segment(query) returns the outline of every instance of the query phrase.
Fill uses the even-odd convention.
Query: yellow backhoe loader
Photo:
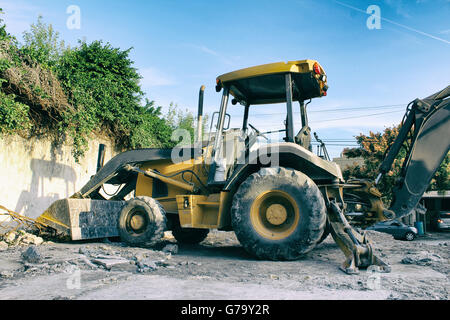
[[[179,243],[198,243],[205,239],[210,229],[234,231],[243,247],[256,258],[274,260],[295,260],[311,250],[330,233],[347,258],[340,268],[347,273],[357,273],[359,268],[377,265],[380,272],[389,272],[391,268],[374,255],[371,244],[365,235],[350,225],[346,217],[346,199],[364,209],[360,213],[369,224],[407,214],[414,208],[432,176],[448,151],[449,106],[448,101],[449,87],[429,99],[418,100],[410,105],[401,139],[397,141],[383,167],[382,173],[389,171],[393,159],[406,138],[414,137],[415,142],[438,135],[446,137],[446,142],[434,151],[433,161],[423,160],[424,152],[429,152],[426,142],[412,149],[404,172],[418,161],[427,165],[426,173],[421,176],[422,168],[415,168],[415,178],[421,179],[418,189],[397,198],[393,210],[385,209],[375,183],[363,181],[345,182],[338,165],[313,153],[306,109],[307,105],[312,99],[326,96],[328,90],[326,73],[320,64],[312,59],[268,64],[244,69],[218,76],[215,90],[222,93],[220,108],[212,117],[209,135],[202,132],[203,100],[204,86],[200,91],[197,135],[195,144],[168,149],[146,149],[127,151],[116,156],[103,166],[104,153],[100,152],[98,171],[81,190],[69,198],[57,201],[37,220],[76,240],[121,236],[121,240],[131,245],[152,245],[162,238],[164,231],[170,230]],[[249,123],[249,108],[273,108],[275,104],[286,104],[286,119],[279,131],[283,137],[281,142],[258,143],[270,132],[262,132]],[[243,108],[242,127],[229,129],[230,116],[227,112],[228,108]],[[302,123],[299,133],[294,134],[293,102],[299,102]],[[101,190],[106,183],[120,186],[115,195],[107,197]],[[437,122],[431,131],[427,126],[428,118],[436,119],[435,113],[439,113]],[[403,190],[410,190],[409,180],[405,177]],[[415,135],[407,135],[412,130],[416,130]]]

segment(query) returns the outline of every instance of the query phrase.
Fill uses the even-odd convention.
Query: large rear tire
[[[251,175],[241,184],[233,198],[232,211],[232,225],[237,237],[244,248],[250,253],[261,259],[278,260],[295,260],[313,249],[320,239],[323,233],[326,221],[326,207],[322,194],[314,182],[304,174],[293,169],[278,167],[262,168],[259,172]]]
[[[166,226],[166,219],[164,210],[158,201],[150,197],[142,196],[131,199],[127,202],[126,206],[122,209],[119,220],[119,233],[122,241],[134,246],[149,245],[154,245],[162,239]]]

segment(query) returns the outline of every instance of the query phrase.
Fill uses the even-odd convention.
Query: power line
[[[359,147],[359,145],[355,145],[343,144],[331,144],[327,143],[324,145],[329,146],[334,146],[349,147]],[[313,146],[320,146],[320,144],[312,143]]]
[[[323,140],[321,141],[337,142],[347,142],[352,141],[352,142],[356,140],[354,139],[329,139],[325,138],[320,140]]]
[[[404,112],[400,110],[398,110],[396,111],[384,112],[380,113],[368,114],[364,115],[354,116],[339,118],[326,119],[324,120],[310,121],[310,123],[320,123],[325,122],[338,121],[352,119],[362,118],[376,116],[390,114],[401,112]],[[268,124],[265,124],[271,126],[272,126],[280,124],[278,123],[272,123]]]
[[[313,122],[322,122],[337,121],[351,119],[363,118],[368,117],[381,115],[390,114],[394,113],[403,112],[402,110],[398,110],[398,111],[385,112],[372,114],[357,116],[348,117],[333,119],[329,119],[317,121],[310,121]]]
[[[337,109],[317,110],[313,110],[308,112],[311,113],[315,113],[339,111],[363,111],[375,109],[379,110],[380,109],[389,109],[402,107],[402,110],[398,110],[395,112],[399,111],[403,111],[405,107],[404,103],[400,105],[393,105],[387,106],[389,105],[384,106],[380,106],[366,107],[360,108],[362,107],[348,108]]]
[[[346,111],[352,111],[356,110],[360,111],[364,111],[368,109],[387,109],[394,108],[403,107],[407,104],[395,104],[391,105],[374,106],[366,107],[360,107],[338,108],[331,109],[317,110],[312,110],[307,112],[310,113],[319,113],[325,112]],[[285,115],[286,113],[287,112],[266,113],[254,113],[250,112],[250,117],[255,116],[260,116],[281,115]],[[300,112],[298,111],[294,111],[294,114],[300,114]]]

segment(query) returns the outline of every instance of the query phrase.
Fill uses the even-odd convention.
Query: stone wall
[[[0,137],[0,204],[9,209],[32,218],[36,218],[56,200],[68,197],[78,191],[96,172],[99,143],[106,144],[105,163],[118,152],[110,138],[100,137],[93,139],[89,142],[89,149],[81,160],[77,164],[71,153],[71,146],[68,142],[58,146],[49,138],[36,138],[26,139],[16,136]]]

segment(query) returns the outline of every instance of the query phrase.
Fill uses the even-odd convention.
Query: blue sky
[[[350,140],[357,134],[378,131],[400,122],[407,103],[418,97],[426,97],[450,84],[450,0],[410,0],[358,1],[352,0],[242,1],[112,1],[18,0],[10,1],[0,0],[8,30],[19,38],[40,15],[58,31],[65,42],[75,47],[78,39],[85,38],[88,42],[100,39],[122,49],[133,47],[131,57],[143,78],[141,84],[149,98],[165,108],[172,102],[183,108],[196,112],[198,89],[202,84],[206,85],[205,110],[213,113],[218,107],[221,96],[214,91],[215,79],[218,75],[245,67],[273,62],[306,59],[317,59],[326,70],[330,87],[327,97],[314,100],[308,107],[311,128],[325,140],[339,139]],[[263,130],[280,129],[284,117],[285,105],[255,106],[251,111],[250,123]],[[67,29],[66,22],[69,16],[66,12],[69,5],[78,5],[81,11],[81,29]],[[365,10],[372,4],[380,7],[381,29],[369,29],[366,22],[369,17]],[[232,126],[239,126],[243,108],[231,105],[229,110],[234,120]],[[328,146],[332,157],[337,157],[344,146]],[[297,131],[300,116],[297,114]]]

